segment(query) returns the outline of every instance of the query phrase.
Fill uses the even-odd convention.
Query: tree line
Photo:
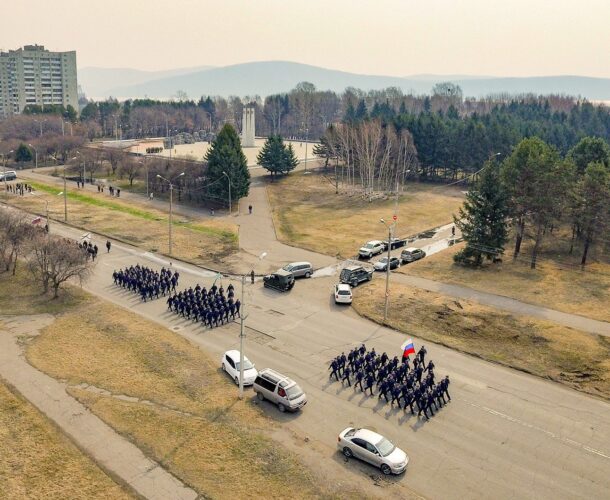
[[[456,262],[479,266],[486,260],[497,260],[501,258],[508,240],[509,228],[514,234],[513,260],[519,258],[523,241],[529,234],[533,242],[530,263],[531,269],[535,268],[544,236],[555,230],[559,224],[568,224],[571,229],[571,241],[569,253],[573,252],[576,240],[582,244],[581,266],[584,270],[591,245],[597,244],[607,248],[608,240],[604,238],[610,225],[610,147],[603,139],[595,137],[584,137],[563,157],[558,149],[538,137],[531,137],[521,141],[504,161],[491,160],[487,162],[474,186],[468,191],[464,205],[455,218],[455,223],[461,230],[466,243],[466,247],[455,255]]]

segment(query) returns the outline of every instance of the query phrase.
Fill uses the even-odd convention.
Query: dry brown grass
[[[27,498],[114,499],[134,498],[102,471],[99,467],[83,454],[41,414],[34,407],[12,391],[0,381],[0,498],[7,499]]]
[[[168,470],[207,497],[222,498],[230,490],[233,497],[280,498],[307,498],[321,495],[321,488],[295,457],[269,438],[264,431],[274,424],[261,414],[253,403],[237,401],[235,386],[219,372],[218,364],[190,342],[164,328],[113,305],[98,302],[95,307],[85,304],[61,315],[34,340],[27,350],[27,361],[53,377],[66,380],[71,386],[70,392],[116,430],[125,435],[155,460],[163,464]],[[125,395],[135,399],[120,399]],[[83,388],[82,384],[96,387]]]
[[[143,203],[112,198],[106,194],[78,191],[70,189],[68,200],[68,222],[73,225],[103,235],[119,239],[153,252],[168,252],[168,214]],[[208,264],[220,262],[221,258],[238,250],[237,226],[217,220],[203,219],[193,219],[174,215],[173,238],[173,253],[175,257],[201,264]],[[45,214],[45,201],[49,202],[50,219],[64,220],[64,203],[63,196],[56,196],[60,190],[56,186],[34,183],[38,188],[35,195],[21,196],[9,194],[8,203],[28,211]]]
[[[557,255],[550,252],[554,242],[549,240],[535,270],[529,268],[529,245],[524,246],[525,258],[513,263],[509,251],[501,264],[489,264],[480,269],[474,269],[453,264],[453,254],[462,248],[462,244],[399,269],[402,273],[415,275],[439,281],[461,285],[482,291],[510,297],[518,300],[588,317],[604,321],[610,321],[610,264],[601,257],[598,261],[592,259],[585,272],[578,267],[579,258],[575,256],[571,258],[565,253]]]
[[[320,173],[294,173],[267,185],[278,238],[283,242],[333,256],[338,254],[344,257],[354,256],[365,242],[372,239],[387,239],[387,230],[379,221],[380,217],[390,221],[394,211],[394,200],[377,200],[370,203],[357,195],[335,194],[335,187]],[[407,236],[451,222],[452,214],[456,213],[463,200],[463,195],[459,189],[434,187],[423,184],[412,183],[407,186],[405,195],[401,196],[398,206],[398,222],[396,235]]]
[[[610,399],[610,338],[592,335],[548,322],[531,318],[518,318],[489,307],[463,300],[458,301],[442,295],[401,285],[393,284],[392,289],[388,325],[397,330],[471,354],[565,384],[578,390]],[[370,284],[358,288],[354,298],[354,307],[361,314],[379,323],[383,322],[383,282],[375,281]]]

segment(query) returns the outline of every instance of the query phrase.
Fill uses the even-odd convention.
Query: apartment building
[[[76,51],[60,52],[52,52],[39,45],[27,45],[22,48],[5,52],[0,51],[0,117],[21,113],[26,106],[32,104],[44,106],[53,105],[73,106],[78,111],[78,99],[76,57]]]

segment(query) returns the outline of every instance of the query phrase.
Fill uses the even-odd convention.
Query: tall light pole
[[[38,155],[37,150],[31,143],[27,144],[33,149],[34,149],[35,153],[35,168],[38,168]]]
[[[169,243],[168,241],[169,256],[172,256],[172,233],[173,211],[172,205],[173,203],[173,182],[177,179],[186,173],[182,172],[172,180],[167,179],[157,173],[157,177],[165,181],[169,184],[170,193],[169,214]]]
[[[145,169],[146,187],[146,196],[148,200],[149,198],[149,184],[148,171],[148,167],[146,161],[146,156],[144,156],[144,159],[139,161],[139,163],[143,165]]]
[[[83,165],[83,189],[86,182],[86,164],[81,153],[80,153],[77,149],[76,154],[80,156],[80,160],[82,161]]]
[[[391,247],[392,239],[392,235],[393,225],[388,225],[383,218],[379,221],[386,226],[388,230],[388,248],[386,268],[386,284],[385,293],[384,316],[384,324],[387,320],[388,315],[389,295],[389,289],[390,269]]]
[[[9,197],[8,196],[7,180],[6,175],[6,156],[14,152],[14,150],[11,150],[7,153],[2,153],[3,163],[3,177],[5,188],[5,198]]]
[[[305,151],[305,173],[307,172],[308,151],[308,128],[306,128]]]
[[[229,192],[229,215],[232,215],[232,211],[231,192],[231,180],[227,173],[224,171],[223,170],[222,174],[227,177],[228,181],[228,185],[229,189],[228,194]]]

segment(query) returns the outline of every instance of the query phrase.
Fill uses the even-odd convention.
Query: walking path
[[[145,457],[139,449],[117,433],[66,392],[66,385],[44,374],[27,363],[17,342],[19,335],[29,335],[51,323],[54,318],[50,315],[7,317],[2,318],[2,330],[0,330],[0,376],[10,383],[29,401],[54,422],[103,468],[118,477],[144,498],[155,500],[175,499],[180,500],[193,500],[197,498],[197,493],[153,461]]]
[[[554,322],[572,328],[586,332],[610,337],[610,323],[593,319],[578,315],[559,311],[523,302],[507,297],[479,291],[466,287],[439,282],[428,279],[400,273],[395,273],[391,275],[393,281],[456,298],[475,301],[481,304],[493,307],[519,315],[526,315]]]

